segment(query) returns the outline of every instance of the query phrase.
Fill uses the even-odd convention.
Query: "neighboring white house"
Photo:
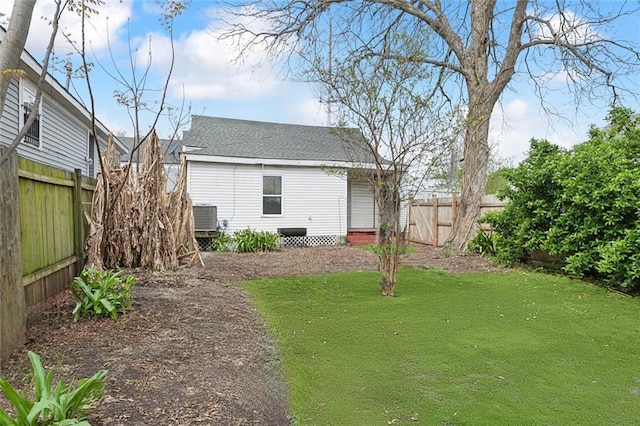
[[[219,230],[231,232],[248,228],[276,232],[292,238],[303,238],[307,245],[343,243],[349,233],[366,233],[375,236],[378,215],[372,189],[367,180],[360,178],[363,169],[373,168],[372,164],[361,161],[355,164],[342,136],[334,129],[326,127],[281,124],[201,116],[192,116],[191,129],[183,134],[183,153],[187,161],[188,191],[197,210],[199,206],[214,206]]]
[[[99,161],[94,137],[91,136],[91,113],[52,76],[47,74],[42,92],[42,98],[37,117],[24,139],[18,147],[18,155],[48,165],[71,171],[81,169],[84,175],[94,177],[99,170]],[[22,127],[35,101],[36,87],[42,67],[25,49],[21,56],[19,67],[26,75],[21,78],[16,76],[12,77],[7,94],[3,113],[0,119],[0,145],[7,146],[11,144]],[[97,133],[101,148],[105,146],[108,135],[108,129],[96,119]],[[121,152],[126,152],[126,148],[116,139],[117,148]],[[5,30],[0,26],[0,43],[4,38]]]
[[[180,156],[179,149],[181,145],[181,140],[163,139],[159,139],[160,143],[160,149],[163,155],[163,165],[167,179],[166,192],[172,191],[176,187],[179,172],[180,160]],[[144,152],[145,142],[142,143],[138,149],[134,151],[135,145],[135,139],[131,137],[121,137],[120,139],[130,152],[122,154],[120,158],[120,164],[125,165],[131,160],[133,174],[138,172],[138,168],[141,164],[144,157]]]

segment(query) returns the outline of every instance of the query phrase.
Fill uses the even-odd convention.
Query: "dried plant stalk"
[[[92,215],[87,215],[90,225],[90,230],[86,245],[89,266],[101,269],[108,269],[141,267],[155,271],[174,270],[180,265],[191,265],[196,259],[203,266],[195,237],[191,201],[186,190],[186,165],[184,158],[181,164],[178,182],[174,191],[166,193],[166,176],[162,162],[163,156],[157,134],[153,131],[145,143],[141,173],[136,176],[130,171],[130,163],[120,168],[117,152],[111,135],[103,157],[105,185],[100,178],[94,192]]]

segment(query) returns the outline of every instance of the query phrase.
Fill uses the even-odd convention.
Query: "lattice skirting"
[[[304,236],[282,237],[280,239],[280,246],[285,247],[295,247],[318,246],[336,245],[340,243],[337,235],[324,235],[322,236]],[[196,237],[200,251],[214,251],[215,247],[213,242],[213,238],[209,237]]]
[[[285,247],[298,246],[313,246],[334,245],[338,245],[338,239],[336,235],[325,235],[321,236],[303,236],[281,237],[280,242],[281,246]]]
[[[196,237],[197,242],[198,242],[200,252],[201,251],[213,251],[216,249],[215,248],[212,237]]]

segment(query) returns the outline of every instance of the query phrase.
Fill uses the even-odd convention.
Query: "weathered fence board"
[[[88,229],[82,210],[90,206],[95,183],[93,179],[83,178],[79,169],[73,173],[47,166],[19,157],[14,153],[0,169],[0,362],[23,344],[27,320],[27,307],[32,306],[52,295],[68,288],[72,280],[84,265],[84,242]],[[0,147],[0,155],[4,148]]]
[[[31,306],[67,288],[73,278],[84,265],[83,246],[87,231],[84,215],[82,214],[83,204],[91,201],[94,180],[83,177],[78,170],[74,173],[58,169],[21,158],[19,162],[20,234],[21,241],[22,279],[27,306]]]
[[[409,237],[410,241],[428,245],[441,246],[446,242],[450,235],[453,224],[457,216],[458,208],[458,197],[435,198],[423,200],[413,200],[410,206],[409,217]],[[486,195],[482,197],[481,206],[481,214],[495,210],[501,210],[505,204],[494,195]]]
[[[27,312],[20,279],[22,274],[21,270],[20,249],[20,240],[18,228],[19,220],[19,189],[17,172],[18,168],[18,155],[14,152],[0,168],[0,368],[3,361],[9,357],[13,351],[23,345],[26,329]],[[0,157],[5,148],[0,147]]]

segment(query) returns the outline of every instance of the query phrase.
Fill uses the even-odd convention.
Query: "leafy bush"
[[[232,236],[222,231],[218,236],[213,239],[213,244],[215,251],[222,252],[226,252],[231,251],[232,246],[234,241]]]
[[[255,231],[248,228],[241,231],[234,232],[233,241],[235,244],[235,250],[240,253],[253,252],[262,252],[274,250],[278,249],[278,244],[279,238],[278,234],[266,231]]]
[[[81,317],[89,316],[96,317],[111,316],[112,319],[116,320],[119,313],[123,314],[131,308],[131,287],[136,284],[136,279],[130,275],[122,278],[122,271],[115,272],[111,271],[100,271],[93,269],[84,269],[79,277],[74,278],[70,290],[77,302],[73,313],[74,317],[74,321],[78,321]]]
[[[100,371],[89,378],[81,379],[75,388],[60,380],[52,390],[53,371],[45,372],[39,356],[30,350],[28,354],[31,363],[34,383],[34,396],[31,400],[25,395],[15,390],[7,380],[0,378],[0,389],[8,401],[13,405],[15,417],[11,417],[0,407],[0,424],[4,426],[66,425],[89,425],[89,423],[82,420],[90,410],[88,406],[102,397],[102,392],[107,371]]]
[[[486,255],[491,256],[495,256],[496,252],[497,252],[493,235],[493,231],[487,231],[480,229],[472,239],[467,243],[467,247],[469,251],[477,253],[484,257]]]
[[[627,109],[613,108],[609,115],[609,126],[603,129],[591,128],[588,141],[565,150],[546,141],[532,140],[527,158],[517,167],[503,172],[510,184],[500,192],[500,197],[509,199],[503,211],[487,215],[482,219],[491,225],[501,239],[498,249],[512,262],[520,261],[533,251],[538,250],[565,257],[563,267],[566,272],[578,276],[593,275],[603,278],[608,284],[640,291],[640,267],[637,260],[640,256],[640,199],[637,195],[640,191],[640,119]]]

